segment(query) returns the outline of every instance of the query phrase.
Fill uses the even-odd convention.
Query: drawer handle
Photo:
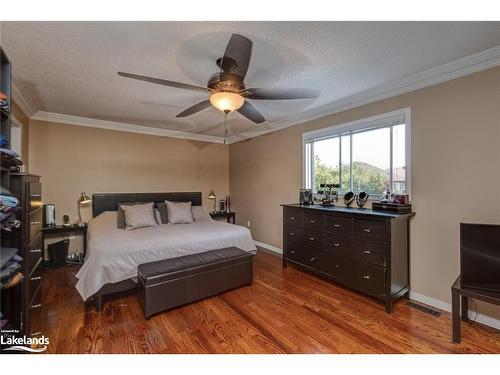
[[[296,234],[294,232],[290,232],[289,234],[290,236],[294,236]]]
[[[369,233],[372,231],[368,228],[364,228],[364,232]]]
[[[340,228],[341,225],[339,224],[334,224],[333,227],[338,228]]]
[[[335,268],[339,269],[337,268],[341,267],[337,264],[335,266]]]
[[[309,260],[312,262],[316,260],[316,257],[313,257]]]
[[[37,305],[32,305],[31,308],[33,309],[38,308],[42,306],[42,304],[35,304]]]
[[[362,252],[368,255],[372,254],[371,253],[371,251],[367,250],[366,250]]]
[[[313,241],[316,239],[313,237],[309,237],[308,240]]]
[[[340,247],[340,244],[338,243],[333,243],[333,246],[336,247]]]
[[[42,223],[39,221],[38,221],[31,222],[31,225],[39,225]]]
[[[40,276],[36,276],[38,277],[34,277],[30,278],[31,281],[35,281],[40,280],[43,278]]]
[[[290,220],[295,220],[297,218],[293,217],[290,217]]]
[[[29,253],[41,253],[42,251],[42,249],[34,249],[29,251],[31,252]]]
[[[290,254],[295,254],[295,252],[296,251],[292,250],[291,249]]]
[[[370,275],[364,275],[363,278],[367,280],[370,280],[371,279]]]
[[[317,221],[313,220],[309,220],[310,223],[315,223]]]
[[[31,194],[31,198],[41,198],[41,194]]]

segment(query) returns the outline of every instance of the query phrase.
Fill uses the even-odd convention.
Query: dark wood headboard
[[[180,202],[187,202],[191,201],[193,206],[200,206],[202,203],[202,196],[201,192],[166,192],[162,193],[96,193],[92,195],[92,204],[93,218],[105,211],[116,211],[119,203],[152,202],[158,203],[166,200]]]

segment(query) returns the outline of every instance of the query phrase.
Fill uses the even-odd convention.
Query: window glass
[[[320,184],[331,183],[339,184],[339,170],[340,146],[339,137],[314,142],[313,148],[314,152],[314,186],[316,191],[321,190]]]

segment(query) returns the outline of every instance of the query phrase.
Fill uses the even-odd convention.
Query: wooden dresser
[[[22,224],[21,228],[16,239],[16,246],[24,260],[22,269],[23,275],[23,281],[21,321],[21,331],[28,336],[36,336],[40,334],[39,327],[42,307],[41,302],[41,290],[43,263],[43,236],[41,232],[42,226],[42,201],[40,177],[35,175],[20,173],[13,173],[11,176],[11,183],[10,187],[12,194],[16,196],[20,201],[23,209],[20,215],[20,219]]]
[[[318,205],[306,206],[292,204],[283,206],[283,268],[289,262],[351,288],[377,298],[385,302],[386,311],[391,314],[394,301],[409,292],[409,218],[415,214],[397,214],[374,211],[370,209],[348,208],[337,206],[326,208]]]

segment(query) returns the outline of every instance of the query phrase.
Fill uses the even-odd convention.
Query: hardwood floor
[[[457,345],[451,342],[451,316],[446,312],[437,318],[410,307],[404,298],[395,304],[393,315],[385,314],[383,305],[375,300],[336,285],[289,266],[287,270],[282,270],[280,257],[259,250],[254,263],[254,282],[252,286],[245,287],[202,301],[163,313],[145,320],[136,295],[129,295],[105,303],[103,311],[98,313],[91,304],[84,304],[74,287],[77,267],[73,266],[47,270],[43,286],[43,306],[42,333],[50,338],[48,353],[500,353],[500,335],[475,324],[463,323],[462,343]]]

